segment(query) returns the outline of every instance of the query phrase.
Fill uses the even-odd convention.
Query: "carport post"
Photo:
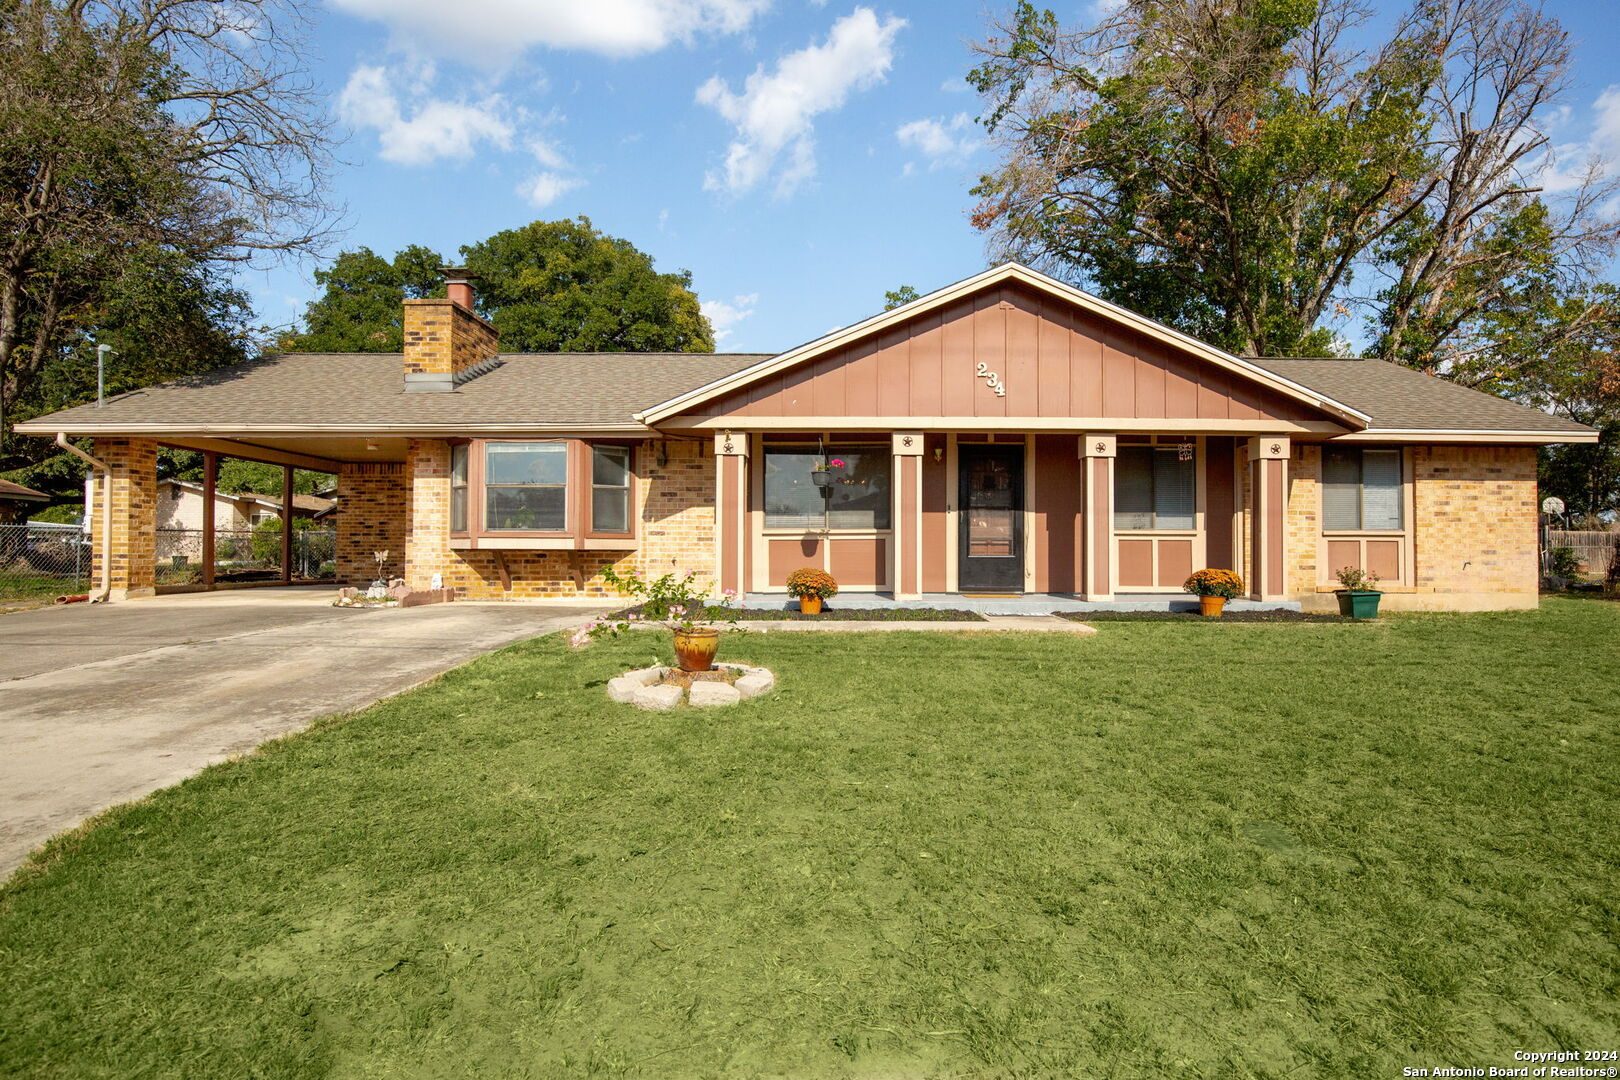
[[[216,509],[215,505],[218,470],[218,455],[211,451],[203,451],[203,488],[202,547],[201,551],[202,567],[202,583],[205,588],[212,589],[214,585],[216,552]]]
[[[292,571],[291,561],[292,555],[292,530],[293,466],[283,465],[283,476],[281,512],[281,579],[284,584],[291,583]]]

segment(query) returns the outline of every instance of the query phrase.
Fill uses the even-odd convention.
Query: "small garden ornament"
[[[789,594],[799,599],[801,611],[807,614],[820,614],[824,600],[836,596],[839,585],[831,575],[817,568],[803,567],[788,574],[786,583]]]
[[[1218,617],[1222,614],[1226,600],[1243,595],[1245,588],[1244,580],[1235,572],[1227,569],[1207,568],[1196,572],[1187,579],[1183,586],[1185,591],[1199,597],[1201,615],[1209,617]]]

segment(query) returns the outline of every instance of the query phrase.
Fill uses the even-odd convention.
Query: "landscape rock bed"
[[[658,666],[632,670],[607,682],[607,693],[612,700],[655,711],[667,711],[683,703],[696,707],[708,707],[729,705],[770,692],[774,687],[774,675],[768,669],[733,663],[720,663],[707,672],[687,673],[674,668]]]

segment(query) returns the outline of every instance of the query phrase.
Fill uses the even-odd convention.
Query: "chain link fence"
[[[281,576],[281,532],[277,521],[273,527],[261,526],[254,529],[216,530],[214,546],[214,579],[216,583],[235,583],[279,580]],[[155,550],[157,585],[195,585],[203,583],[203,529],[168,528],[157,530]],[[295,528],[292,534],[292,578],[296,581],[335,580],[335,529]]]
[[[0,524],[0,603],[85,593],[88,589],[92,572],[92,548],[90,539],[78,525],[38,523]]]

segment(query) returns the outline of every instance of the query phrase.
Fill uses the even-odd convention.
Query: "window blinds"
[[[1403,527],[1403,505],[1401,451],[1345,448],[1330,448],[1325,451],[1323,466],[1323,526],[1326,531],[1398,530]]]

